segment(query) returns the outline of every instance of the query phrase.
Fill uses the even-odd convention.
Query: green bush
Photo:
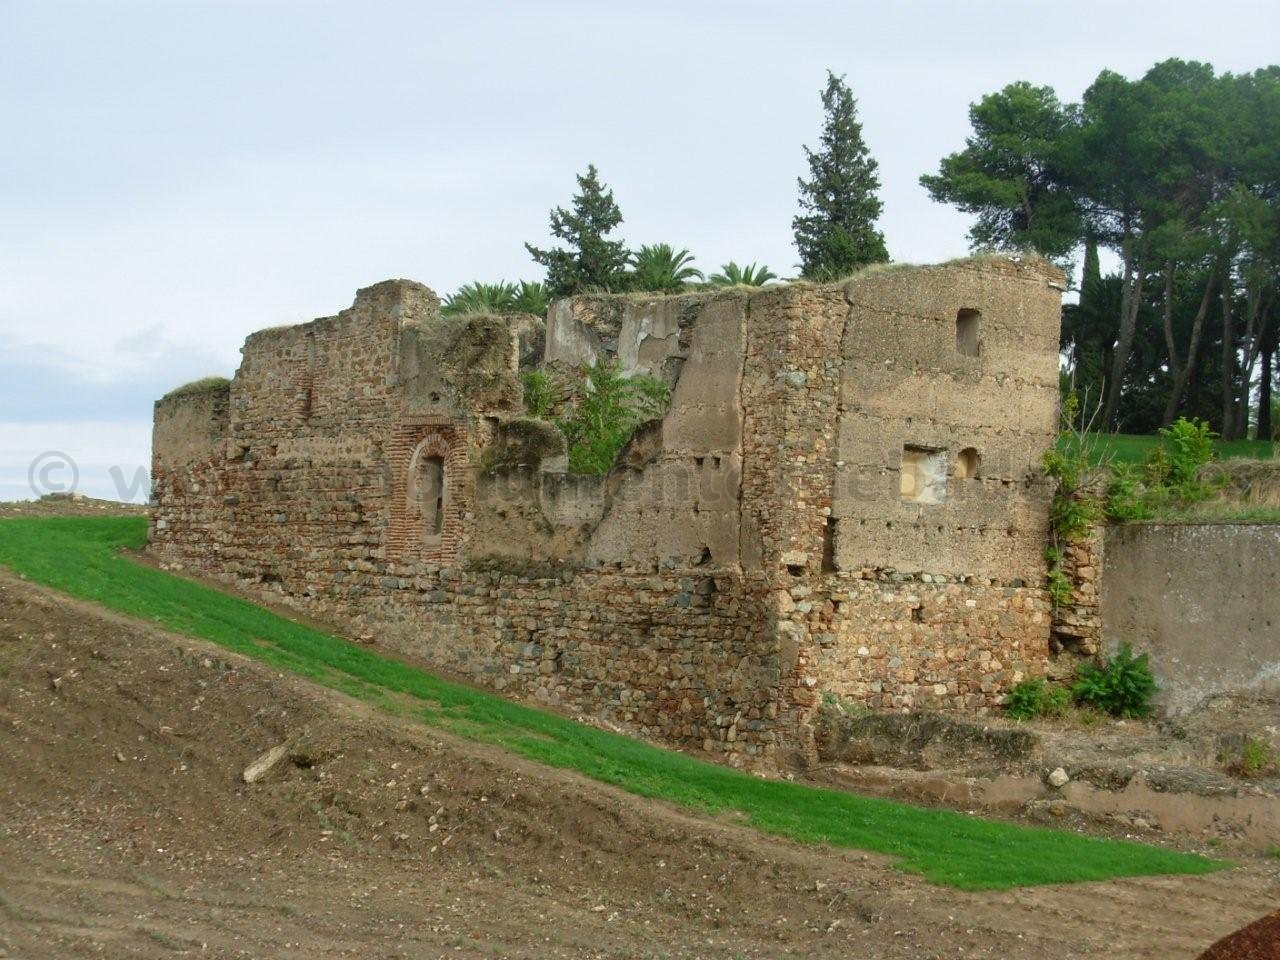
[[[1183,416],[1167,428],[1162,428],[1159,432],[1164,439],[1169,461],[1166,483],[1170,486],[1184,499],[1204,499],[1211,490],[1198,480],[1198,470],[1214,458],[1213,441],[1217,435],[1211,431],[1208,423],[1197,419],[1188,420]]]
[[[570,472],[580,474],[603,474],[611,468],[618,454],[641,423],[662,416],[670,402],[669,389],[664,381],[645,375],[624,376],[617,361],[602,361],[567,375],[544,370],[528,371],[522,375],[525,409],[530,416],[549,420],[561,431],[567,444]]]
[[[1280,758],[1268,742],[1251,737],[1246,737],[1242,745],[1239,760],[1234,766],[1236,772],[1241,776],[1248,778],[1255,778],[1276,773]]]
[[[558,398],[558,391],[555,379],[550,372],[543,370],[531,370],[521,374],[524,405],[527,412],[531,417],[544,418],[550,413]]]
[[[1045,557],[1048,567],[1046,575],[1045,588],[1054,607],[1062,607],[1071,604],[1074,598],[1074,593],[1070,579],[1062,569],[1062,554],[1060,550],[1050,547],[1045,550]]]
[[[1005,705],[1006,713],[1015,719],[1027,720],[1039,717],[1058,717],[1064,714],[1070,702],[1070,693],[1067,689],[1050,685],[1042,678],[1022,680],[1010,690]]]
[[[584,369],[564,412],[556,421],[569,443],[569,472],[580,474],[601,474],[607,472],[639,424],[663,414],[669,401],[669,390],[664,382],[645,375],[623,376],[617,361],[597,363]]]
[[[1131,646],[1125,643],[1116,654],[1105,661],[1102,666],[1082,665],[1077,672],[1077,681],[1072,689],[1072,695],[1077,702],[1096,707],[1115,717],[1141,717],[1149,714],[1151,698],[1158,689],[1149,667],[1147,653],[1134,658]]]
[[[1108,519],[1114,522],[1124,522],[1150,519],[1153,514],[1151,499],[1143,470],[1133,464],[1122,462],[1117,462],[1112,465],[1112,474],[1107,493],[1105,513]]]
[[[1064,398],[1062,414],[1062,427],[1071,437],[1071,441],[1047,451],[1042,455],[1042,466],[1047,476],[1056,482],[1050,513],[1054,546],[1082,537],[1102,514],[1101,504],[1096,496],[1086,488],[1086,481],[1093,466],[1092,443],[1084,432],[1076,430],[1073,424],[1079,409],[1079,397],[1073,393]]]
[[[1114,522],[1143,521],[1163,516],[1209,498],[1216,486],[1201,479],[1201,468],[1214,459],[1213,441],[1215,436],[1206,422],[1181,418],[1168,428],[1159,430],[1164,442],[1150,452],[1140,467],[1130,463],[1116,462],[1111,465],[1105,512],[1108,519]]]

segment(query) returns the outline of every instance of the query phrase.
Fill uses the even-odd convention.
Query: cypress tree
[[[571,212],[557,206],[550,214],[551,233],[557,239],[565,242],[569,248],[540,249],[526,242],[526,248],[534,260],[547,269],[546,285],[549,294],[555,298],[591,289],[606,289],[619,285],[631,257],[622,241],[606,239],[606,235],[622,223],[622,217],[611,190],[600,182],[596,168],[592,163],[584,175],[577,175],[579,191],[573,198]]]
[[[879,187],[878,166],[864,142],[854,98],[844,79],[828,71],[828,81],[822,96],[825,118],[818,150],[805,149],[810,169],[810,180],[798,179],[801,213],[793,219],[794,240],[800,254],[802,273],[806,278],[824,280],[842,276],[862,266],[889,260],[883,236],[875,225],[883,206],[877,195]]]

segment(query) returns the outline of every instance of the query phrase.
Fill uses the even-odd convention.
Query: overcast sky
[[[521,241],[546,242],[548,209],[569,202],[576,173],[594,161],[619,201],[629,244],[663,241],[690,248],[708,271],[731,258],[794,271],[790,232],[804,145],[816,139],[826,67],[848,76],[883,179],[883,227],[893,259],[927,262],[965,253],[967,218],[930,201],[916,179],[963,142],[969,102],[1016,79],[1051,85],[1074,100],[1103,67],[1133,76],[1169,56],[1207,60],[1222,70],[1248,70],[1276,60],[1280,4],[1270,2],[1040,2],[1009,0],[679,3],[265,2],[0,0],[0,499],[27,496],[27,466],[39,452],[57,448],[79,461],[82,490],[114,496],[105,468],[115,463],[127,480],[148,460],[151,402],[168,388],[200,375],[233,373],[243,337],[254,329],[332,314],[350,304],[356,288],[393,276],[422,280],[443,295],[466,281],[539,277]]]

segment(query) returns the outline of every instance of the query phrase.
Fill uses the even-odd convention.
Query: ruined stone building
[[[807,746],[807,719],[824,693],[884,708],[935,705],[975,712],[992,707],[1011,684],[1043,669],[1049,646],[1049,607],[1042,588],[1051,489],[1037,464],[1055,440],[1061,273],[1043,262],[981,257],[940,266],[872,268],[839,285],[784,284],[663,296],[591,295],[557,301],[546,316],[441,316],[437,297],[421,284],[395,279],[359,291],[352,307],[335,316],[252,334],[230,386],[174,393],[156,403],[151,548],[163,560],[274,589],[426,663],[495,689],[601,715],[655,739],[758,759]],[[521,372],[538,367],[572,369],[604,359],[671,385],[666,415],[639,428],[606,475],[572,474],[557,430],[525,414]]]

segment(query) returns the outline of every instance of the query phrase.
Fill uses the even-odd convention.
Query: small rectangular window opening
[[[956,319],[956,349],[961,356],[976,357],[980,356],[980,324],[981,314],[977,309],[963,308],[958,311]]]
[[[900,492],[903,500],[924,504],[941,503],[946,497],[947,463],[946,450],[907,445],[903,449],[900,471]]]

